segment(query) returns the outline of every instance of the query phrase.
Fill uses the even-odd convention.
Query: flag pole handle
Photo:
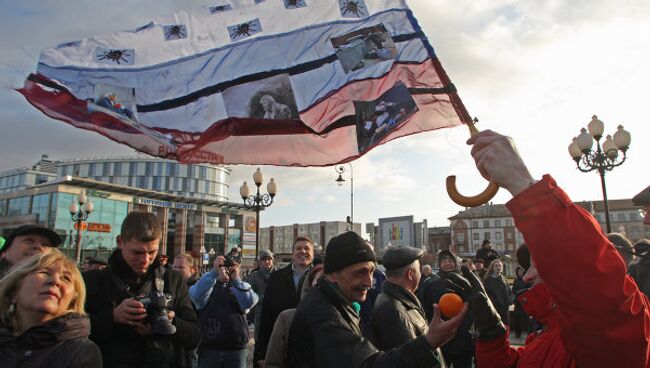
[[[465,196],[459,193],[456,186],[456,176],[453,175],[446,178],[446,187],[449,197],[456,203],[465,207],[475,207],[486,203],[492,199],[497,193],[499,189],[498,185],[492,181],[490,181],[486,189],[478,195],[472,196]],[[478,121],[475,117],[473,122],[466,123],[472,136],[479,133],[479,132],[474,123]]]

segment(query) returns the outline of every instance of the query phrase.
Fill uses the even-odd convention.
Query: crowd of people
[[[249,343],[254,339],[253,364],[257,367],[625,367],[650,367],[650,243],[646,239],[633,245],[621,234],[603,234],[594,216],[573,203],[549,175],[535,181],[509,138],[487,130],[469,139],[479,172],[514,195],[507,205],[526,242],[516,250],[516,278],[511,284],[504,275],[504,261],[487,240],[473,259],[462,259],[448,249],[437,253],[437,273],[431,265],[422,264],[423,250],[412,247],[387,247],[380,262],[385,272],[380,271],[373,245],[352,231],[331,238],[323,255],[315,255],[314,242],[306,236],[294,239],[291,263],[277,269],[271,251],[260,251],[256,269],[243,280],[239,253],[217,256],[210,270],[201,273],[190,254],[177,254],[170,265],[158,252],[163,228],[154,215],[142,212],[129,212],[121,227],[116,248],[107,261],[87,260],[82,271],[56,248],[63,242],[56,232],[36,225],[21,226],[9,234],[0,250],[0,357],[1,367],[246,367]],[[443,316],[438,303],[449,292],[458,294],[465,304],[457,315]],[[635,203],[650,209],[650,187],[634,198]],[[510,332],[527,337],[520,347],[510,346]]]

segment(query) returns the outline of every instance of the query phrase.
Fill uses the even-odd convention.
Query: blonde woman
[[[90,323],[84,312],[85,288],[82,277],[75,263],[55,248],[49,252],[30,257],[15,265],[7,275],[0,280],[0,361],[3,368],[20,367],[102,367],[101,351],[88,337],[90,333]]]
[[[483,281],[484,287],[489,297],[505,325],[509,325],[510,323],[509,308],[512,303],[512,293],[506,279],[503,275],[503,262],[499,259],[495,259],[488,265],[488,270]]]

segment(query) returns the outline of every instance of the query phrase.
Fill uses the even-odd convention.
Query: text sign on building
[[[379,220],[379,236],[380,234],[379,249],[384,250],[388,244],[393,245],[401,245],[414,246],[413,228],[413,216],[402,216],[404,217],[383,218]]]
[[[112,229],[110,224],[98,223],[90,223],[82,222],[82,231],[97,232],[110,233]],[[78,228],[78,223],[74,223],[74,229],[77,230]]]
[[[184,203],[180,203],[168,201],[152,199],[144,198],[134,198],[134,202],[139,204],[148,205],[159,207],[163,207],[177,209],[184,209],[191,210],[195,211],[199,209],[198,205]]]

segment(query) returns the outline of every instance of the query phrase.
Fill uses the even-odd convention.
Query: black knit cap
[[[375,263],[375,256],[373,251],[366,241],[354,232],[348,231],[333,238],[327,243],[324,265],[324,273],[330,273],[338,271],[346,267],[357,263],[370,261]]]

